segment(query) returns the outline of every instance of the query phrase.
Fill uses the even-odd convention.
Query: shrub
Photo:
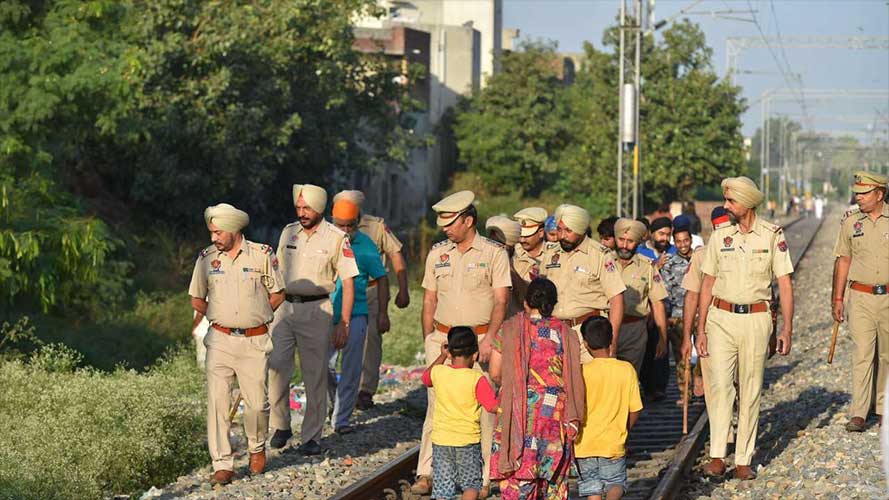
[[[120,369],[108,374],[92,369],[74,369],[78,356],[69,349],[45,347],[32,356],[32,363],[10,360],[0,363],[0,459],[0,498],[48,498],[69,499],[99,498],[122,493],[133,493],[154,484],[168,483],[186,471],[207,463],[209,459],[205,443],[205,397],[203,377],[188,352],[181,352],[164,359],[146,373]]]

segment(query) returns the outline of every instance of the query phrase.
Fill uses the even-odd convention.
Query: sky
[[[686,17],[702,26],[708,43],[713,49],[713,67],[721,77],[726,73],[726,39],[730,37],[781,37],[785,44],[772,44],[772,52],[765,48],[746,49],[739,55],[737,69],[741,71],[754,71],[758,74],[736,74],[734,81],[741,86],[749,107],[743,118],[745,135],[752,135],[762,121],[762,96],[764,92],[789,87],[779,69],[780,64],[785,74],[798,73],[801,77],[801,85],[791,78],[789,82],[797,88],[837,90],[866,89],[889,92],[889,49],[856,50],[841,48],[792,48],[786,39],[792,37],[832,36],[845,38],[854,36],[889,37],[889,0],[704,0],[692,7]],[[520,39],[541,39],[557,41],[560,52],[580,52],[586,40],[600,48],[603,29],[615,22],[621,0],[503,0],[503,26],[520,29]],[[863,98],[819,98],[811,94],[804,102],[812,118],[807,128],[817,131],[853,135],[868,143],[876,122],[876,134],[889,140],[889,95]],[[693,4],[694,0],[656,0],[654,15],[656,20],[667,19]],[[803,109],[798,99],[771,99],[771,116],[780,113],[800,121]],[[730,20],[712,15],[713,11],[747,11],[729,15],[755,20],[759,23]],[[632,8],[633,0],[627,0],[628,10]]]

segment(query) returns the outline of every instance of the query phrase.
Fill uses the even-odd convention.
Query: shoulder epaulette
[[[767,229],[771,231],[776,233],[780,233],[782,231],[782,227],[779,225],[774,224],[766,221],[762,221],[762,225]]]
[[[362,217],[365,221],[383,224],[384,223],[384,219],[383,218],[368,214],[363,214]]]
[[[347,236],[347,234],[335,225],[326,221],[328,225],[331,230],[336,234],[343,237]]]
[[[284,228],[285,230],[294,226],[296,226],[296,229],[300,231],[302,230],[302,228],[301,223],[300,225],[298,221],[287,224]]]
[[[497,241],[481,235],[479,235],[482,241],[492,245],[496,246],[497,248],[506,249],[505,245]]]
[[[431,248],[431,249],[435,249],[439,247],[441,247],[451,242],[449,241],[451,240],[446,239],[444,240],[443,240],[434,244]]]
[[[856,214],[860,213],[860,209],[859,207],[855,207],[848,210],[844,213],[841,219],[841,222],[846,220],[849,217]]]
[[[546,242],[545,245],[544,250],[551,250],[556,248],[560,245],[559,244],[558,242]]]
[[[272,252],[272,248],[268,245],[264,244],[260,244],[259,247],[260,251],[267,254],[271,254]]]
[[[199,252],[199,258],[203,258],[210,254],[211,252],[215,247],[216,246],[210,245]]]

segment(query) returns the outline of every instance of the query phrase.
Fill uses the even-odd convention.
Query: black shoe
[[[315,440],[311,440],[302,444],[297,448],[297,452],[305,456],[312,456],[321,454],[323,451],[319,444]]]
[[[284,448],[287,444],[289,440],[293,435],[291,430],[283,430],[277,429],[269,442],[271,448],[278,449]]]
[[[367,410],[374,407],[373,395],[367,392],[359,392],[356,403],[356,408],[360,410]]]
[[[347,424],[347,425],[342,426],[335,429],[335,432],[340,435],[344,435],[349,434],[355,432],[355,427]]]

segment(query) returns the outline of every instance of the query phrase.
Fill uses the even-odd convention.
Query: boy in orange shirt
[[[469,327],[458,326],[450,329],[447,343],[442,346],[441,354],[423,373],[422,381],[428,387],[436,387],[436,394],[433,410],[433,424],[431,436],[433,451],[433,463],[432,499],[451,499],[456,493],[458,487],[462,490],[462,500],[476,500],[482,485],[482,474],[483,462],[480,443],[480,419],[482,408],[492,413],[496,411],[498,404],[492,387],[483,373],[473,369],[478,353],[478,343],[475,332]],[[450,356],[452,365],[443,365]]]
[[[625,445],[628,433],[638,419],[642,406],[636,372],[632,364],[616,359],[609,353],[612,340],[612,326],[606,318],[597,316],[588,319],[582,324],[581,331],[588,350],[594,359],[582,367],[586,391],[586,418],[575,444],[575,454],[579,471],[578,488],[580,496],[593,500],[618,500],[624,495],[627,480],[625,456]]]

